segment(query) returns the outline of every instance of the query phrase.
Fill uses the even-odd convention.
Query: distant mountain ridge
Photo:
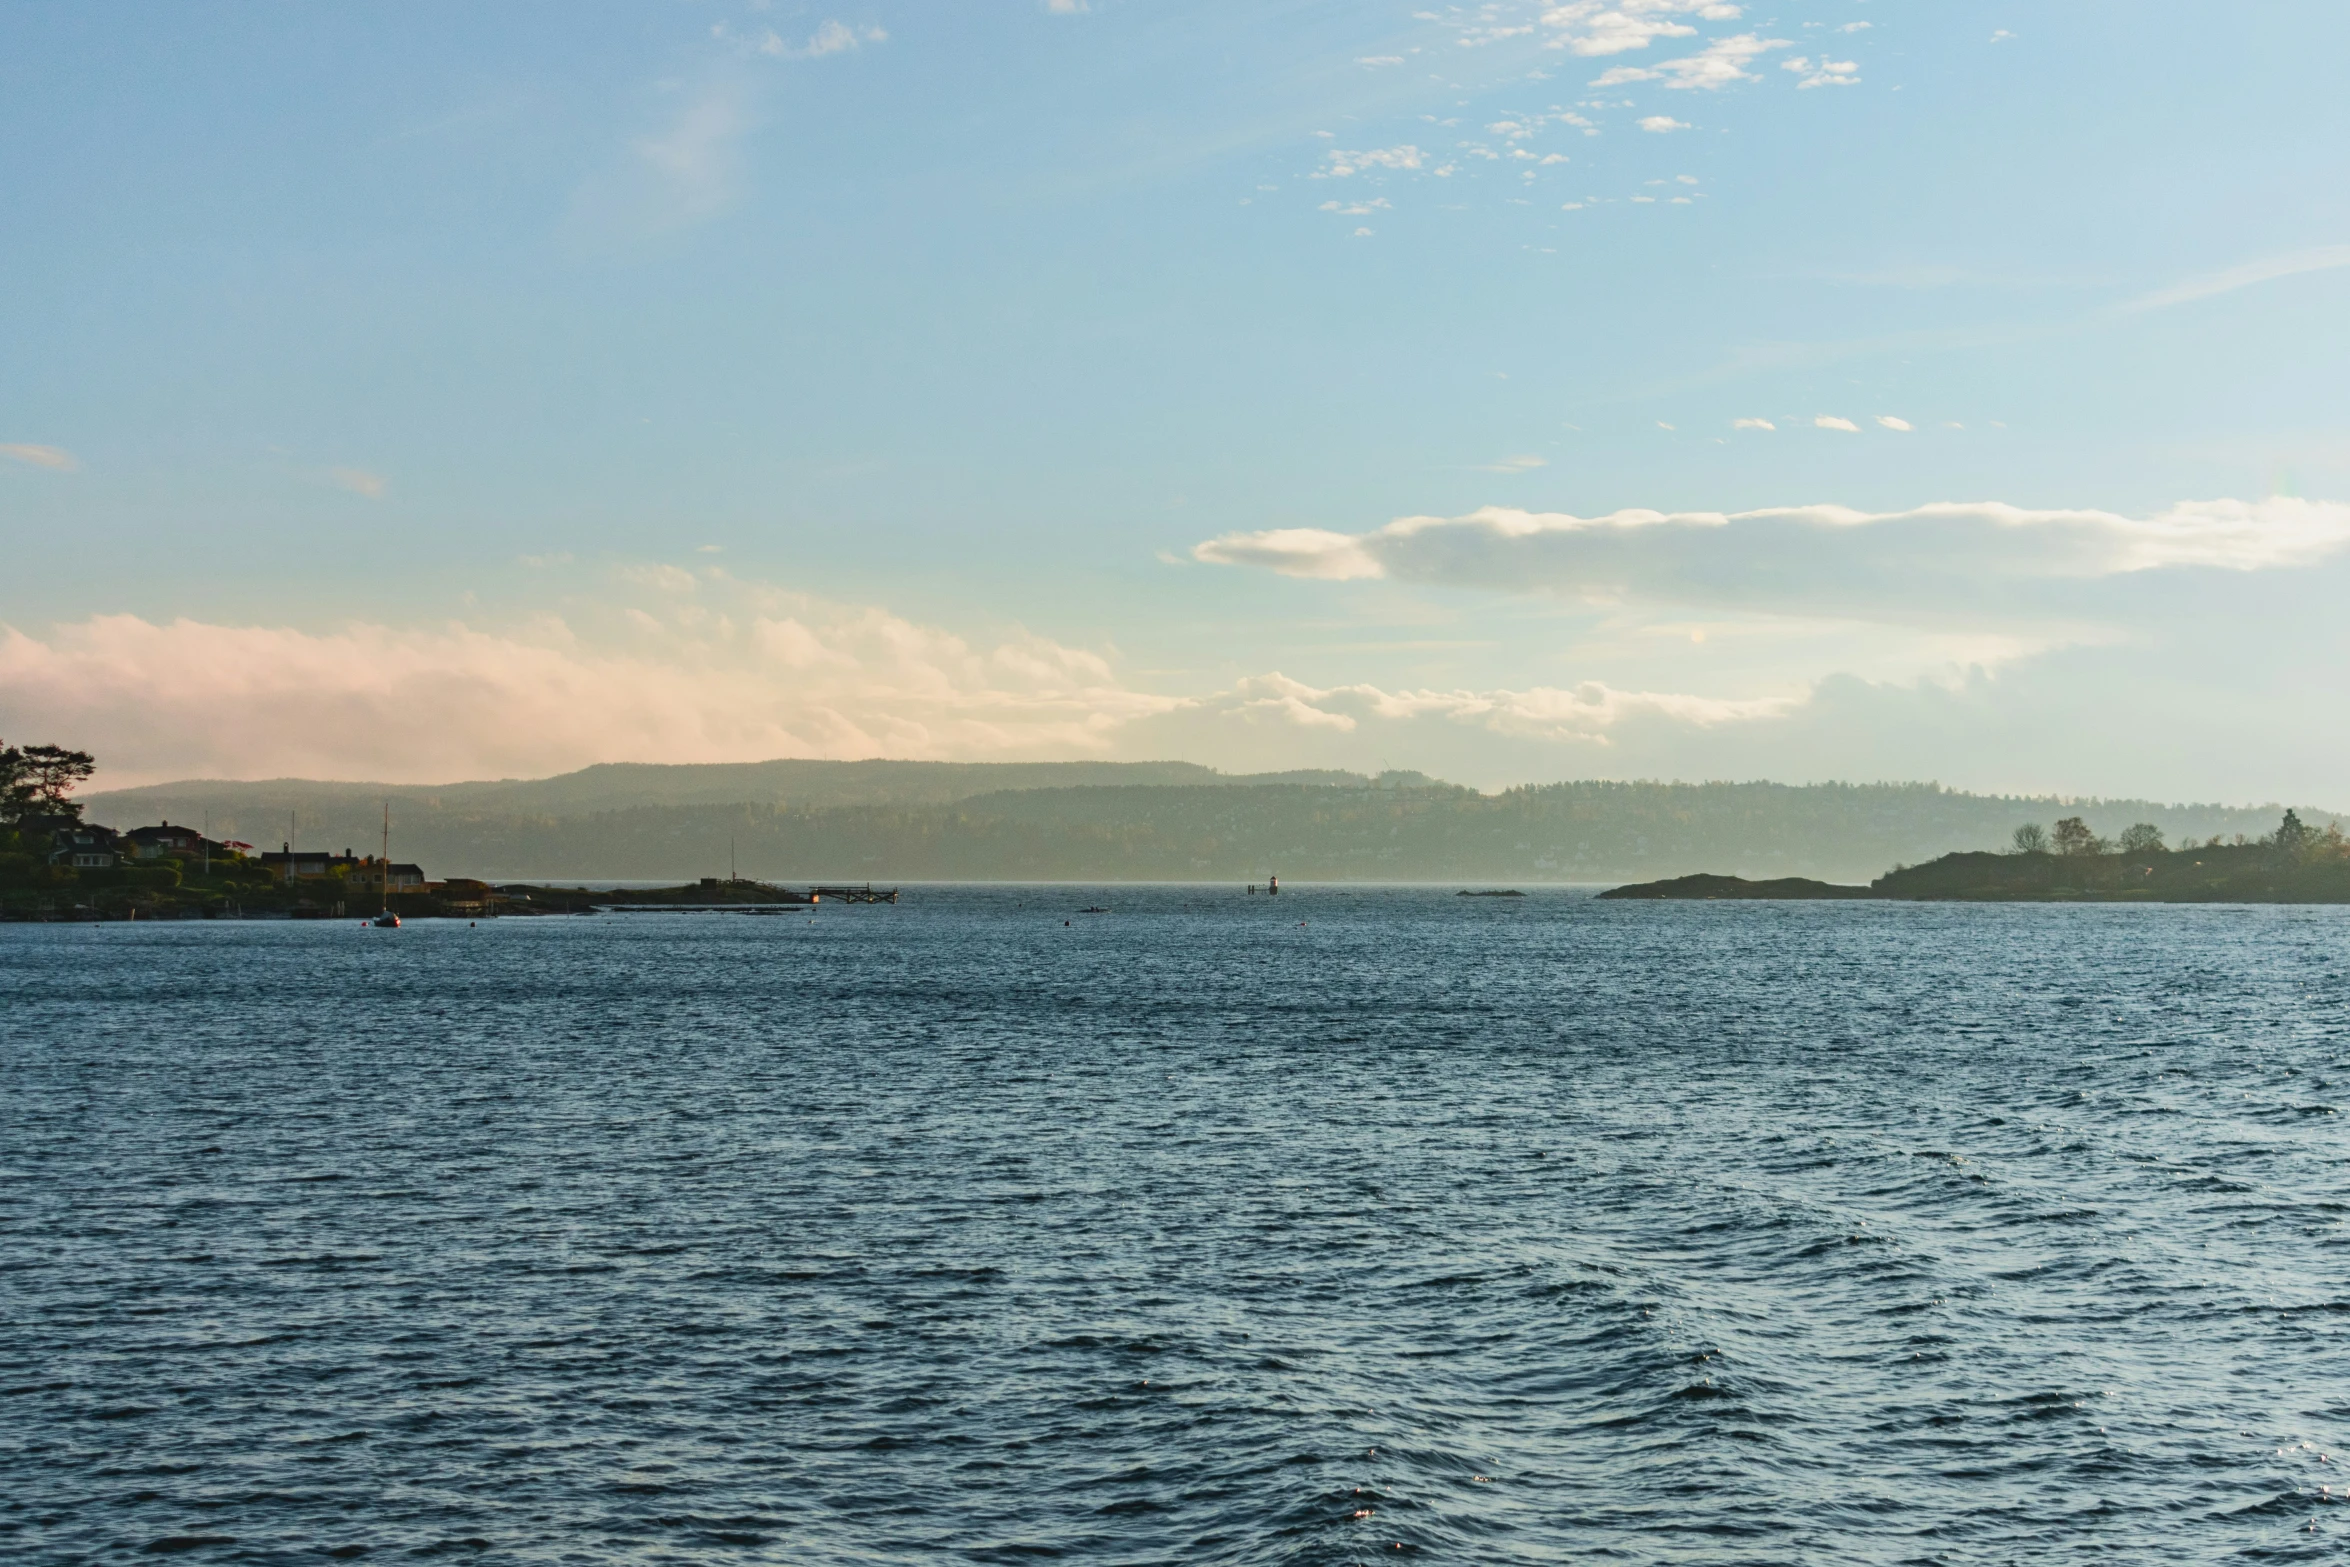
[[[283,779],[253,781],[185,780],[88,795],[90,807],[114,814],[221,809],[282,817],[288,811],[374,814],[386,800],[426,802],[439,809],[472,813],[575,814],[662,805],[770,804],[812,808],[856,804],[942,804],[987,793],[1048,788],[1139,785],[1359,784],[1368,781],[1360,774],[1322,770],[1231,776],[1197,764],[1169,761],[1138,762],[962,763],[873,759],[854,761],[779,759],[752,763],[604,763],[541,779],[482,780],[430,785]]]
[[[2149,821],[2175,841],[2273,831],[2284,808],[1974,795],[1926,784],[1566,782],[1485,795],[1412,773],[1370,777],[1333,770],[1234,776],[1184,762],[937,763],[878,761],[686,765],[610,764],[546,779],[407,786],[289,780],[165,784],[89,796],[91,820],[123,828],[167,818],[272,847],[286,838],[289,810],[301,846],[337,848],[371,842],[389,801],[395,853],[437,875],[507,878],[667,878],[740,872],[790,881],[849,880],[1320,880],[1615,882],[1698,872],[1861,881],[1950,852],[2004,847],[2015,826],[2079,814],[2101,835]],[[2313,827],[2339,818],[2331,811],[2301,807]]]

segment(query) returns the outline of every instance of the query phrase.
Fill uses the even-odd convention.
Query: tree
[[[2046,853],[2049,848],[2049,836],[2045,829],[2038,823],[2027,823],[2017,828],[2012,835],[2013,852],[2020,854]]]
[[[2274,836],[2275,847],[2289,855],[2298,856],[2308,844],[2313,835],[2294,810],[2288,809]]]
[[[2074,856],[2101,853],[2105,845],[2094,835],[2080,817],[2060,819],[2054,828],[2054,847],[2059,854]]]
[[[0,823],[14,825],[33,812],[37,797],[27,771],[21,749],[0,742]]]
[[[2127,854],[2142,854],[2163,852],[2165,848],[2164,835],[2159,828],[2151,824],[2139,823],[2128,828],[2119,836],[2118,847],[2121,852]]]
[[[82,806],[70,798],[72,790],[93,775],[95,766],[92,754],[48,744],[13,747],[0,742],[0,820],[14,825],[32,816],[61,815],[79,819]]]

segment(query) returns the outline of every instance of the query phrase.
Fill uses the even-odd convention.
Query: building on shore
[[[122,859],[149,861],[164,859],[227,861],[242,858],[249,845],[227,840],[210,840],[197,830],[165,821],[157,825],[131,829],[118,835]]]
[[[387,886],[392,893],[415,893],[424,891],[427,882],[419,865],[392,861],[387,868],[379,857],[355,855],[349,848],[339,855],[324,851],[294,851],[289,844],[282,851],[263,853],[258,858],[259,864],[286,883],[341,877],[355,886]]]
[[[48,858],[51,865],[81,869],[110,869],[118,863],[125,853],[119,835],[110,829],[69,817],[35,818],[25,825],[35,832],[47,831],[52,845]]]

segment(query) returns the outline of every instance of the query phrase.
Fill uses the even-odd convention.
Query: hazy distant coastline
[[[1889,866],[2004,845],[2018,824],[2070,812],[2103,834],[2150,822],[2177,840],[2272,830],[2284,805],[2195,805],[1980,795],[1920,784],[1566,782],[1485,795],[1414,773],[1368,776],[1329,770],[1232,776],[1187,763],[965,763],[784,761],[744,764],[609,764],[546,778],[422,786],[294,780],[176,782],[86,796],[91,821],[124,828],[170,819],[273,847],[291,831],[304,847],[369,843],[390,801],[396,853],[443,876],[677,878],[728,872],[788,880],[1251,880],[1272,871],[1289,880],[1607,882],[1710,871],[1764,878],[1870,879]],[[2300,815],[2318,827],[2342,817],[2303,804]]]

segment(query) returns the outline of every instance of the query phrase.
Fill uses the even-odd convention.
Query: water
[[[2350,1521],[2350,918],[2327,909],[1598,904],[1566,894],[1474,901],[1426,891],[920,890],[904,905],[780,919],[682,915],[424,925],[0,926],[0,1558],[47,1564],[174,1550],[203,1563],[447,1557],[476,1562],[1447,1562],[1910,1563],[2342,1561]]]

